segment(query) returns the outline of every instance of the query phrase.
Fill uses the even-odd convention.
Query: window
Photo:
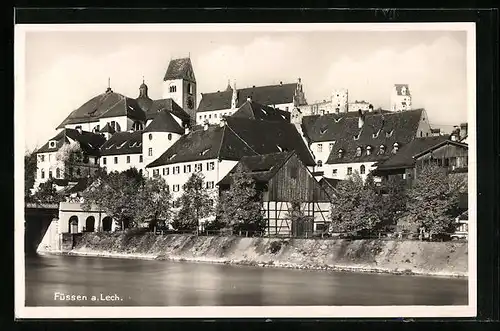
[[[214,118],[217,118],[218,116],[218,114],[214,114]]]
[[[167,137],[169,139],[167,140],[172,140],[172,135],[170,132]]]
[[[103,159],[103,165],[106,165],[106,160],[107,162],[106,157],[103,157],[102,161]]]
[[[167,175],[166,174],[166,168],[163,168],[162,173],[163,171],[163,176]]]
[[[96,156],[94,159],[94,164],[97,165],[98,165],[99,161],[99,160]]]
[[[318,144],[317,146],[317,150],[320,154],[322,151],[322,144]]]
[[[149,140],[152,140],[153,139],[153,135],[150,133],[148,136]]]
[[[379,150],[379,154],[385,154],[385,146],[383,145],[381,145]]]
[[[211,118],[211,114],[209,114],[208,116],[209,120]]]
[[[50,163],[51,159],[51,154],[48,154],[48,160]]]
[[[333,149],[334,145],[334,143],[329,143],[329,151],[331,151]]]
[[[152,156],[153,152],[152,153],[152,148],[150,148],[152,147],[148,148],[148,156]]]
[[[348,167],[347,170],[347,175],[352,175],[352,167]]]
[[[162,171],[164,171],[164,175],[169,175],[170,173],[170,169],[171,168],[167,167]]]
[[[56,141],[50,141],[49,144],[49,148],[55,148],[56,146]]]
[[[126,161],[128,163],[130,163],[130,156],[127,156]]]
[[[339,149],[338,153],[338,157],[341,158],[343,157],[344,151],[341,149]]]
[[[360,174],[365,174],[365,167],[366,166],[362,165],[360,167]]]
[[[200,121],[202,119],[202,115],[200,115],[199,117]]]
[[[206,188],[209,189],[213,189],[214,187],[214,183],[213,181],[210,181],[206,182]]]
[[[191,171],[191,165],[184,165],[184,173],[190,173]]]
[[[82,126],[76,126],[75,129],[78,130],[82,130]]]
[[[41,154],[43,155],[40,155],[40,161],[43,162],[45,161],[45,155]]]
[[[398,143],[394,143],[392,152],[395,154],[395,152],[396,154],[399,148],[399,144]]]
[[[153,175],[154,177],[158,177],[159,175],[159,169],[153,169]]]
[[[207,165],[207,170],[208,170],[210,171],[215,169],[215,165],[214,162],[208,162]]]
[[[190,84],[189,82],[187,86],[188,88],[188,92],[191,96],[193,94],[193,90],[191,82]]]
[[[338,170],[336,169],[332,169],[332,176],[335,177],[337,176]]]
[[[359,157],[362,155],[362,151],[361,147],[357,147],[356,152],[356,156]]]
[[[423,137],[423,133],[424,132],[420,131],[420,137]]]
[[[199,163],[195,164],[195,172],[203,171],[202,170],[202,163]]]
[[[318,160],[317,165],[318,167],[322,167],[322,160]]]
[[[52,178],[53,177],[52,172],[52,170],[49,170],[49,178]]]
[[[173,185],[173,190],[174,192],[178,192],[179,190],[179,185],[177,184],[175,185]]]
[[[171,93],[175,93],[176,91],[176,86],[175,85],[171,85],[169,88],[169,92]]]
[[[366,150],[367,148],[366,153],[368,156],[371,155],[371,146],[367,146]]]
[[[60,169],[58,168],[56,168],[56,178],[60,178],[61,174],[60,176]]]
[[[114,157],[114,164],[118,164],[118,157]]]
[[[142,163],[143,161],[143,155],[140,155],[139,158],[139,162]]]
[[[175,173],[179,174],[180,172],[180,166],[175,166],[174,169],[174,173]]]
[[[41,170],[41,178],[44,179],[45,177],[45,172],[42,168]]]

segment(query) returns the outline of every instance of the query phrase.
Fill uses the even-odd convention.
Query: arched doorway
[[[94,216],[89,216],[86,220],[85,228],[85,232],[94,232],[95,230],[95,220]]]
[[[76,215],[72,215],[74,216],[71,216],[68,222],[68,232],[71,233],[78,233],[78,218]]]
[[[112,221],[111,217],[107,216],[102,221],[102,229],[107,232],[111,231],[112,225]]]

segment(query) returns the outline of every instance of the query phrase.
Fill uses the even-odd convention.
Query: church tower
[[[409,88],[408,84],[395,84],[392,91],[391,98],[391,110],[395,112],[410,110],[412,109],[412,97]]]
[[[181,58],[179,59],[174,59],[170,61],[168,68],[164,77],[163,98],[165,99],[170,98],[173,100],[189,114],[194,122],[196,118],[197,95],[195,75],[190,58]]]

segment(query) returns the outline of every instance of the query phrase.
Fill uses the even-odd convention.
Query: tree
[[[183,192],[179,200],[181,207],[172,225],[176,230],[193,230],[197,229],[200,219],[207,217],[213,210],[213,202],[209,193],[203,184],[204,184],[204,177],[202,173],[193,173],[183,187]]]
[[[101,174],[83,194],[84,202],[82,206],[84,210],[90,210],[92,204],[97,205],[124,228],[126,228],[132,225],[137,225],[143,208],[141,196],[140,192],[144,183],[144,178],[134,169],[119,173],[115,171],[108,174]]]
[[[32,200],[32,196],[31,189],[33,189],[35,181],[35,177],[37,169],[37,156],[34,150],[26,153],[24,157],[24,172],[25,186],[24,191],[25,201],[28,202]]]
[[[459,191],[451,182],[445,170],[438,166],[434,165],[428,165],[423,167],[421,172],[415,181],[413,186],[408,193],[408,207],[401,225],[404,228],[413,230],[422,228],[429,232],[431,237],[437,235],[444,234],[453,231],[454,219],[458,215],[459,197]]]
[[[74,175],[71,173],[69,165],[83,161],[83,152],[80,145],[78,141],[73,141],[69,143],[64,143],[59,149],[56,154],[55,159],[56,157],[56,167],[63,169],[65,174],[65,178],[70,178]]]
[[[380,213],[380,195],[376,192],[372,175],[367,176],[366,182],[362,182],[364,181],[356,171],[351,177],[346,180],[340,182],[337,187],[336,192],[337,197],[332,205],[331,212],[332,223],[331,227],[334,232],[341,232],[353,234],[362,234],[371,231],[376,230],[379,225],[381,220]]]
[[[391,230],[397,223],[399,219],[403,216],[406,211],[408,197],[407,199],[406,182],[400,177],[396,176],[392,176],[382,184],[382,190],[384,193],[381,198],[379,207],[381,220],[380,227],[387,231]]]
[[[231,228],[235,231],[244,231],[259,232],[265,230],[265,221],[262,212],[262,205],[261,194],[256,188],[256,184],[253,178],[243,169],[239,168],[232,176],[232,183],[230,189],[223,193],[218,205],[218,210],[220,222]]]
[[[64,201],[65,197],[61,194],[58,193],[55,187],[54,180],[50,179],[45,182],[40,184],[37,190],[33,196],[32,195],[31,201],[38,203],[58,203]]]
[[[154,227],[158,221],[163,221],[167,222],[171,217],[171,211],[172,199],[166,181],[160,177],[155,177],[146,179],[140,193],[141,207],[138,211],[138,219],[149,220],[149,226]]]

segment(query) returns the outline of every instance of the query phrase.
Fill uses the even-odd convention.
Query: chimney
[[[280,80],[280,86],[284,85],[283,84],[282,80],[281,82]]]
[[[252,97],[250,96],[248,96],[247,99],[247,101],[251,102],[252,101]]]
[[[205,120],[203,128],[205,132],[206,131],[207,131],[209,127],[209,123],[210,122],[206,121]]]
[[[185,126],[184,129],[184,134],[187,135],[190,133],[190,127],[189,126]]]
[[[372,104],[371,104],[367,107],[369,108],[369,112],[373,112],[374,108]]]
[[[77,129],[78,133],[81,134],[82,134],[82,130],[81,126],[78,126]]]
[[[358,112],[359,116],[358,117],[358,128],[361,129],[364,125],[365,115],[361,109],[359,109]]]
[[[451,138],[451,141],[457,141],[457,135],[454,133],[453,132],[450,138]]]

